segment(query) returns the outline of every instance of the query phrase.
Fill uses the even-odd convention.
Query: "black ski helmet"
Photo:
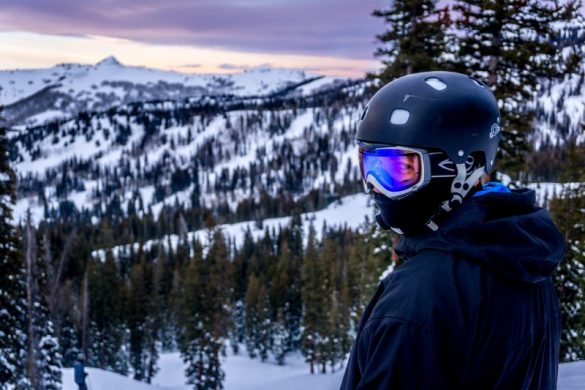
[[[425,193],[424,201],[427,206],[427,214],[430,207],[448,212],[456,205],[461,203],[477,179],[485,172],[489,173],[493,171],[495,157],[500,137],[500,116],[497,102],[493,94],[485,84],[480,81],[460,73],[441,71],[432,71],[412,74],[398,78],[381,88],[369,101],[363,113],[357,131],[356,138],[359,144],[385,145],[440,150],[457,166],[457,177],[451,180],[447,194],[429,189],[425,191],[418,190],[409,197],[421,192]],[[466,171],[465,163],[470,155],[479,153],[482,157],[483,163],[481,167],[474,167],[473,172]],[[430,229],[436,230],[437,226],[431,219],[434,215],[420,215]],[[389,202],[397,209],[404,206],[400,199]],[[378,218],[378,222],[386,229],[388,224]],[[433,179],[426,186],[433,187]],[[429,196],[433,200],[429,204]],[[407,202],[413,203],[413,198]]]

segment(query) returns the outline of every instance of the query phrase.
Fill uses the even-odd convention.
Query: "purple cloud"
[[[220,69],[229,70],[246,70],[250,69],[250,66],[245,65],[231,64],[227,63],[223,63],[218,66]]]
[[[0,23],[4,30],[16,30],[55,34],[84,35],[89,34],[111,36],[153,43],[194,45],[260,52],[324,55],[364,59],[371,59],[376,46],[375,35],[383,31],[383,23],[370,15],[372,11],[387,6],[387,0],[230,0],[128,0],[124,1],[106,0],[83,1],[67,0],[0,0]]]
[[[199,68],[203,65],[202,64],[197,64],[199,63],[195,64],[186,64],[179,66],[182,68]]]

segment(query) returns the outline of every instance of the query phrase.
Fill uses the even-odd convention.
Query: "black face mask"
[[[389,198],[380,193],[374,192],[374,198],[381,212],[375,218],[382,229],[399,229],[404,235],[413,235],[425,232],[431,230],[425,225],[429,220],[438,210],[442,202],[450,197],[450,193],[451,179],[446,180],[435,179],[425,187],[403,198],[395,200]]]

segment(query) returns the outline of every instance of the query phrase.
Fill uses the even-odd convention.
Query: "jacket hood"
[[[550,217],[547,211],[535,205],[535,191],[528,189],[519,189],[504,193],[500,192],[492,192],[467,200],[444,221],[437,231],[411,236],[402,236],[396,248],[398,254],[407,258],[427,249],[449,252],[457,256],[481,263],[498,272],[514,279],[531,283],[536,283],[548,277],[562,260],[566,249],[565,240]]]

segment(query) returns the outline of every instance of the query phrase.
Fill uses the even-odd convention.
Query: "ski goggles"
[[[360,171],[362,176],[365,192],[369,193],[373,187],[389,198],[398,198],[418,190],[428,184],[433,177],[456,177],[456,170],[454,165],[443,152],[431,152],[422,149],[407,147],[369,144],[358,142],[358,155]],[[473,161],[469,161],[469,166],[473,165]],[[431,166],[434,172],[431,176]]]

